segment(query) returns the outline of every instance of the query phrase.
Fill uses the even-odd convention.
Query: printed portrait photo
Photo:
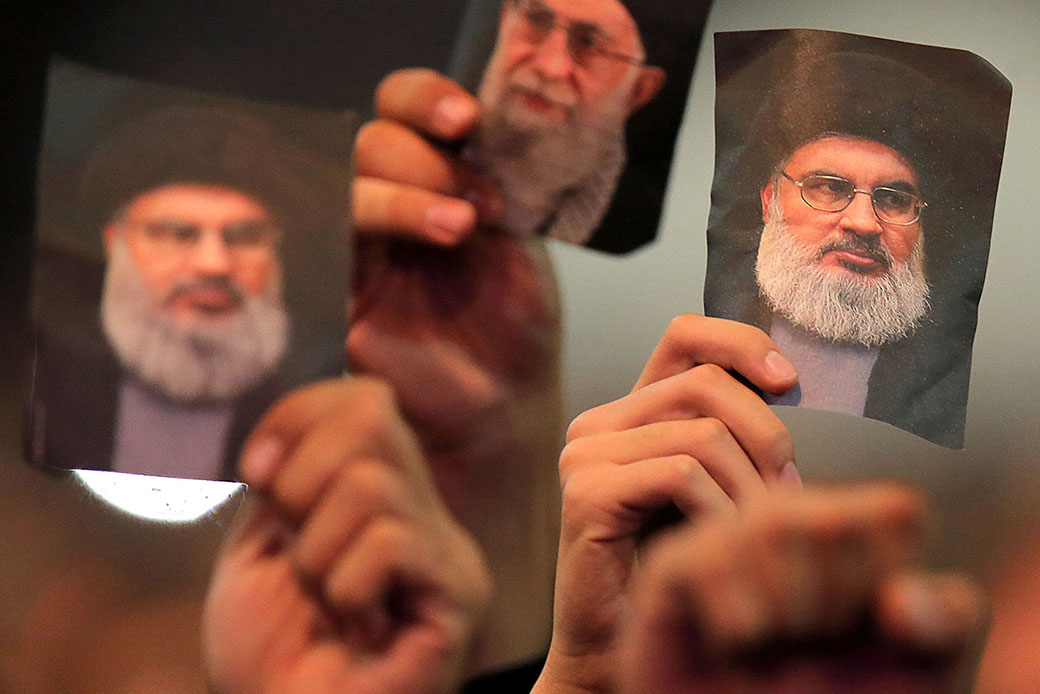
[[[799,371],[799,386],[780,396],[766,394],[767,402],[859,415],[889,423],[940,445],[962,448],[977,307],[983,287],[1011,97],[1011,85],[991,64],[970,52],[832,32],[793,29],[716,34],[716,163],[709,223],[705,308],[707,314],[753,323],[766,331]]]
[[[614,253],[630,252],[655,238],[671,160],[710,1],[678,3],[667,0],[472,0],[467,10],[454,61],[453,77],[477,95],[482,109],[480,124],[462,156],[500,187],[503,212],[500,225],[505,231],[522,236],[542,236]]]
[[[134,81],[56,60],[51,67],[39,170],[39,196],[34,269],[32,370],[25,436],[30,461],[46,467],[104,470],[196,479],[233,479],[238,450],[258,418],[279,396],[304,383],[343,373],[349,258],[349,165],[355,116],[248,102]]]

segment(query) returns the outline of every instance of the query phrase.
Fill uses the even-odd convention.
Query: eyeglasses
[[[624,54],[610,49],[611,40],[607,31],[593,22],[561,20],[553,10],[538,0],[510,0],[521,18],[520,27],[523,40],[535,45],[544,43],[552,32],[558,28],[564,30],[567,36],[567,48],[574,62],[584,67],[592,67],[600,57],[626,62],[635,65],[642,65],[645,61],[641,58]]]
[[[911,225],[919,220],[923,209],[927,205],[914,193],[884,186],[876,187],[870,190],[858,189],[853,182],[842,177],[822,174],[810,174],[797,181],[785,172],[781,172],[782,176],[799,188],[802,200],[811,208],[827,212],[838,212],[848,208],[857,193],[870,196],[875,215],[883,222],[903,226]]]
[[[133,223],[124,221],[125,226],[140,230],[148,241],[162,250],[172,253],[186,253],[196,246],[209,228],[195,222],[186,220],[163,219]],[[215,229],[229,252],[243,256],[266,253],[273,249],[280,239],[280,231],[275,224],[267,220],[245,220],[238,222],[232,222]]]

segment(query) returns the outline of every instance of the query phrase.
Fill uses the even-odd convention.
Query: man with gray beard
[[[799,371],[799,387],[769,402],[851,414],[885,422],[939,445],[963,447],[973,341],[985,272],[1010,99],[1010,85],[988,62],[963,51],[828,31],[783,29],[716,33],[715,171],[711,194],[704,304],[706,314],[750,323],[766,331]]]
[[[235,191],[213,187],[172,185],[141,195],[105,229],[108,262],[101,308],[103,331],[125,367],[145,383],[175,401],[201,402],[233,399],[255,385],[278,365],[287,345],[289,321],[283,305],[279,266],[274,247],[277,233],[262,206]],[[260,212],[259,221],[235,220],[221,228],[222,239],[204,242],[202,226],[194,226],[204,204],[227,205],[227,201],[245,203]],[[179,218],[158,216],[151,210],[143,220],[140,208],[146,203],[165,202],[168,207],[176,196],[189,196]],[[154,263],[182,263],[170,286],[159,287]],[[260,282],[248,281],[258,270],[267,276]],[[190,304],[178,312],[175,308],[178,303]],[[260,270],[255,264],[271,265]]]
[[[617,0],[578,2],[574,0],[506,0],[502,7],[497,41],[478,92],[483,118],[466,157],[500,186],[502,201],[501,227],[521,236],[546,236],[585,245],[605,215],[626,162],[624,130],[629,115],[652,99],[665,81],[663,69],[645,64],[646,54],[636,23],[626,6]]]
[[[928,309],[928,287],[924,274],[924,239],[919,218],[925,205],[918,192],[918,173],[904,156],[888,146],[863,138],[829,133],[796,149],[781,165],[761,193],[764,223],[755,270],[760,291],[774,313],[769,334],[800,371],[799,385],[783,395],[769,398],[769,402],[863,415],[870,376],[881,347],[911,335]]]
[[[158,108],[127,118],[102,141],[82,170],[83,227],[100,236],[105,258],[99,298],[74,321],[53,322],[40,332],[31,421],[31,457],[47,465],[202,479],[231,479],[240,445],[263,411],[283,393],[321,376],[342,374],[344,329],[343,306],[347,263],[336,254],[346,222],[347,177],[326,169],[322,159],[275,129],[275,121],[233,106],[185,103]],[[325,290],[307,288],[305,314],[291,321],[285,295],[286,256],[292,260],[293,307],[300,307],[302,276],[315,268],[300,261],[317,255],[333,264]],[[42,302],[52,314],[70,301],[71,278],[53,276],[39,278],[40,289],[56,296]],[[80,284],[85,303],[91,303],[93,273]],[[330,305],[334,319],[324,318]]]

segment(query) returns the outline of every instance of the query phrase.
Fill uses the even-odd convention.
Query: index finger
[[[735,370],[757,387],[772,393],[782,393],[794,385],[798,377],[793,365],[783,356],[768,335],[759,328],[734,321],[685,313],[673,319],[661,340],[652,353],[633,390],[637,390],[649,384],[675,375],[701,364],[714,364],[726,370]]]
[[[416,444],[407,436],[407,428],[397,414],[392,393],[388,386],[374,379],[354,376],[348,379],[336,379],[311,385],[289,394],[273,406],[263,417],[244,444],[240,464],[240,477],[257,491],[271,491],[308,440],[318,438],[320,433],[332,429],[331,435],[340,443],[334,447],[333,458],[341,457],[349,451],[355,456],[386,460],[408,459]],[[316,469],[310,476],[322,476],[324,472]]]
[[[456,140],[468,134],[478,120],[479,108],[476,98],[449,78],[429,69],[408,69],[393,72],[383,80],[376,91],[376,112],[379,118],[397,121],[410,126],[423,134],[444,140]]]

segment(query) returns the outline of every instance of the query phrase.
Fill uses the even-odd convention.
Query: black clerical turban
[[[761,188],[782,161],[798,148],[829,133],[837,133],[876,141],[903,154],[920,175],[922,197],[932,206],[955,207],[980,189],[979,175],[990,179],[1000,168],[1010,85],[991,65],[968,52],[826,32],[796,30],[789,33],[787,58],[774,63],[774,82],[749,106],[743,171]]]
[[[316,214],[330,215],[330,202],[345,198],[345,178],[336,178],[312,154],[299,147],[260,116],[215,104],[177,104],[137,114],[114,126],[94,152],[81,173],[81,208],[84,223],[96,230],[140,193],[173,183],[198,183],[229,187],[259,199],[290,233],[293,228],[333,223],[346,224],[347,211],[342,204],[333,206],[339,219],[317,220]]]

